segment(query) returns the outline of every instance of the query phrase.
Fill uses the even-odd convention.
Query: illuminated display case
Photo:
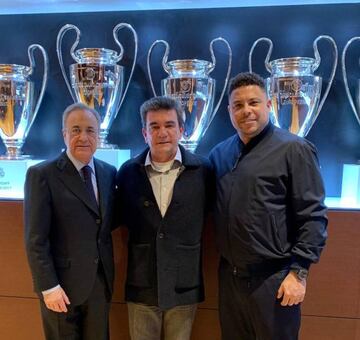
[[[333,85],[318,117],[306,138],[317,147],[327,195],[326,202],[330,208],[360,209],[360,127],[346,95],[341,67],[341,53],[347,41],[355,36],[360,36],[359,4],[334,4],[285,6],[283,1],[272,2],[267,6],[259,6],[260,2],[242,3],[256,7],[236,7],[228,3],[221,3],[234,8],[205,8],[152,10],[148,8],[122,8],[129,10],[115,12],[105,7],[99,8],[105,12],[77,13],[15,14],[2,15],[0,42],[0,63],[14,63],[23,64],[27,62],[26,48],[31,43],[39,43],[47,50],[50,63],[49,80],[41,106],[23,148],[25,153],[33,155],[33,159],[47,159],[56,156],[64,146],[61,131],[61,113],[72,101],[62,77],[56,53],[56,37],[59,30],[66,23],[76,24],[84,34],[79,47],[103,47],[116,48],[110,32],[118,22],[127,22],[135,28],[139,37],[139,53],[134,75],[124,102],[113,124],[108,137],[109,141],[134,155],[138,154],[145,146],[141,132],[139,109],[141,103],[152,96],[151,88],[146,69],[146,56],[153,41],[160,39],[167,40],[172,47],[169,58],[189,58],[208,59],[208,42],[220,35],[230,43],[233,53],[233,65],[231,75],[248,70],[248,55],[254,41],[263,36],[269,37],[276,45],[272,58],[313,55],[312,43],[317,36],[325,34],[331,36],[336,42],[339,52],[339,61]],[[213,146],[234,133],[227,113],[227,101],[225,97],[212,123],[199,145],[197,152],[206,156]],[[360,43],[354,43],[347,55],[347,66],[350,91],[358,96]],[[254,70],[266,78],[268,74],[264,66],[267,46],[259,46],[253,61]],[[166,76],[160,63],[163,52],[160,48],[153,53],[153,80],[156,85]],[[329,49],[327,45],[319,43],[319,51],[322,61],[320,68],[321,74],[329,74],[331,67],[328,57]],[[219,67],[213,77],[221,78],[226,72],[226,55],[223,49],[214,47]],[[11,195],[3,195],[1,189],[7,186],[4,171],[4,162],[0,161],[0,196],[8,200]],[[124,49],[130,49],[132,43],[129,36],[123,35]],[[75,38],[71,37],[63,43],[68,51]],[[124,60],[124,66],[128,71],[131,67],[131,60]],[[47,12],[68,11],[67,8],[53,8]],[[18,188],[22,186],[23,177],[19,175]],[[0,155],[5,152],[4,145],[0,144]],[[19,192],[14,192],[14,199],[20,198]],[[221,84],[217,84],[216,92],[221,91]],[[192,6],[203,6],[199,3],[191,2]],[[328,80],[324,77],[324,88]],[[75,7],[79,11],[85,9]]]

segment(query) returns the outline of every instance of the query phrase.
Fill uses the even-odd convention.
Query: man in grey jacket
[[[320,173],[315,147],[306,140],[274,126],[269,120],[271,103],[266,94],[263,79],[256,74],[242,73],[232,79],[229,85],[229,107],[230,119],[237,133],[215,147],[211,152],[210,159],[215,169],[217,181],[217,194],[215,214],[217,236],[221,257],[219,272],[219,307],[222,335],[223,340],[241,339],[248,340],[282,340],[297,339],[300,325],[300,305],[305,295],[307,274],[311,263],[317,262],[325,244],[327,223],[323,184]]]

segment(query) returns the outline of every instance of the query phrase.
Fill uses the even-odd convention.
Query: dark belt
[[[291,259],[287,258],[281,259],[277,259],[265,260],[261,262],[250,264],[243,264],[239,266],[235,266],[229,263],[226,259],[222,257],[221,262],[227,270],[231,270],[232,274],[236,276],[243,277],[259,276],[271,274],[279,271],[288,269],[291,263]]]

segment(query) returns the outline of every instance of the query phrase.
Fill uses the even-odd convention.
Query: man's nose
[[[243,111],[242,109],[244,115],[249,116],[247,115],[251,114],[252,110],[251,112],[251,106],[247,104],[244,104],[243,109]]]
[[[87,140],[88,136],[88,134],[86,130],[81,130],[79,135],[79,139],[82,140]]]
[[[159,128],[159,132],[158,135],[161,136],[166,136],[167,134],[167,128],[164,126],[163,126]]]

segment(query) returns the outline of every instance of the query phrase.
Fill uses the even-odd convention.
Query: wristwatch
[[[291,271],[295,273],[298,279],[298,280],[302,281],[307,279],[308,274],[308,270],[303,268],[298,268],[300,269],[291,269]]]

